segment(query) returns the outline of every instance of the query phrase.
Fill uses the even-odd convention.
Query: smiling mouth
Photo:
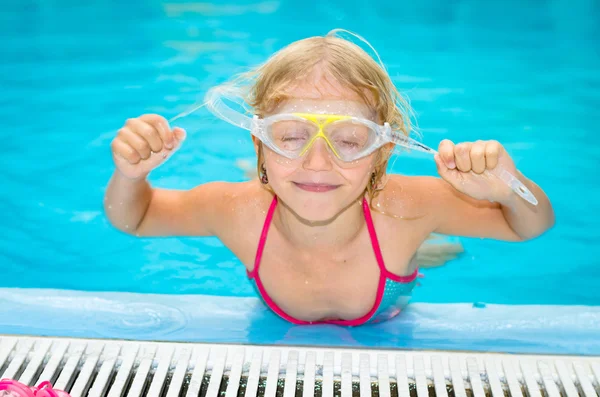
[[[318,183],[305,183],[293,182],[295,186],[299,188],[300,189],[311,192],[326,192],[334,190],[340,187],[341,185],[324,184]]]

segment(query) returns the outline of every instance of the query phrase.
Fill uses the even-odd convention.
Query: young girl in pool
[[[249,277],[268,306],[281,317],[295,324],[329,323],[343,325],[356,325],[388,319],[398,314],[415,286],[418,266],[414,255],[431,233],[522,241],[537,237],[553,225],[554,217],[550,202],[542,190],[517,170],[513,161],[499,142],[489,141],[454,143],[448,140],[441,141],[435,160],[440,178],[386,175],[386,166],[395,144],[400,143],[410,132],[408,109],[383,67],[357,45],[331,34],[294,42],[242,78],[210,91],[208,105],[217,116],[251,130],[258,161],[259,179],[241,183],[213,182],[185,191],[152,188],[147,180],[148,174],[178,150],[185,138],[185,130],[171,127],[160,115],[146,115],[127,120],[111,144],[116,170],[106,191],[105,210],[114,227],[137,236],[217,236],[245,265]],[[254,119],[225,106],[221,98],[234,92],[240,81],[251,81],[245,101],[252,107]],[[511,190],[500,174],[512,173],[538,200],[537,206],[531,204]]]

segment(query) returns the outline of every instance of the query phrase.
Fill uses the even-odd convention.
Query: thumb
[[[434,162],[435,160],[437,170],[439,175],[443,177],[447,174],[449,170],[442,160],[439,154],[436,153],[434,156]]]
[[[172,148],[163,148],[162,155],[160,159],[156,162],[157,166],[163,163],[171,156],[180,148],[182,143],[186,139],[186,134],[185,130],[179,127],[172,128],[174,139],[174,144]]]
[[[183,141],[185,140],[187,135],[185,130],[184,129],[179,127],[175,127],[173,130],[173,133],[176,141],[176,145],[179,146],[180,146]]]
[[[458,189],[457,184],[460,172],[458,169],[451,169],[447,167],[439,155],[437,153],[434,157],[438,173],[442,179],[449,183],[454,187]]]

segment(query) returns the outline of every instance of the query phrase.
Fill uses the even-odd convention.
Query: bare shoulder
[[[273,198],[273,194],[267,190],[256,180],[237,183],[229,183],[225,190],[219,205],[223,213],[229,212],[233,214],[233,218],[239,219],[240,217],[244,218],[248,217],[253,218],[260,217],[259,215],[270,205]]]
[[[383,213],[390,215],[392,219],[414,220],[418,219],[425,220],[431,215],[431,207],[437,199],[433,198],[445,193],[445,183],[438,178],[418,176],[417,177],[394,174],[389,176],[388,180],[384,188],[379,193],[375,201],[375,206],[379,206]]]
[[[215,201],[214,206],[211,210],[212,235],[218,237],[224,245],[228,247],[244,265],[247,270],[252,270],[257,247],[268,210],[273,201],[274,194],[262,186],[257,180],[221,186],[220,200]]]
[[[256,180],[238,183],[222,182],[214,182],[203,184],[189,190],[153,189],[152,198],[143,221],[138,229],[139,235],[154,236],[208,236],[213,235],[220,236],[227,228],[243,225],[256,211],[268,201],[269,192],[262,188]]]
[[[190,191],[191,201],[195,202],[197,206],[203,206],[202,212],[209,212],[214,221],[210,222],[214,225],[214,234],[218,236],[222,234],[233,227],[243,227],[250,222],[265,216],[264,212],[268,207],[273,199],[273,195],[265,189],[256,180],[236,183],[222,182],[215,182],[205,185],[200,186]]]
[[[486,200],[477,200],[458,191],[441,178],[421,176],[415,177],[396,175],[392,175],[384,190],[386,205],[391,208],[387,209],[406,218],[417,217],[421,219],[420,223],[428,230],[428,234],[432,232],[449,235],[488,238],[510,241],[518,241],[520,237],[508,226],[500,205]]]
[[[391,175],[382,193],[386,204],[391,211],[407,218],[414,217],[439,216],[440,211],[474,209],[480,208],[487,209],[497,209],[499,205],[483,200],[476,200],[459,192],[441,178],[426,176],[413,176]]]
[[[393,174],[389,176],[384,188],[377,194],[371,204],[372,214],[386,267],[392,273],[401,276],[405,276],[413,273],[416,267],[416,263],[413,259],[417,251],[433,230],[434,224],[428,200],[429,191],[437,189],[435,182],[426,177],[412,177]]]

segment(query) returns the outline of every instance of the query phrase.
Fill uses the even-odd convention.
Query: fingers
[[[179,127],[175,127],[173,130],[173,134],[176,141],[179,145],[186,137],[186,133],[185,130]]]
[[[140,163],[141,157],[137,151],[130,145],[123,140],[117,137],[113,140],[111,144],[111,148],[114,154],[126,160],[131,164],[135,164]]]
[[[439,156],[442,161],[447,168],[452,169],[456,168],[454,148],[455,148],[454,143],[451,141],[446,139],[441,142],[438,149]]]
[[[477,141],[473,143],[467,142],[455,144],[448,140],[445,140],[441,142],[438,150],[439,154],[438,158],[441,162],[438,166],[442,164],[448,169],[457,169],[462,172],[468,172],[472,171],[477,174],[481,174],[487,169],[493,169],[497,166],[500,153],[503,149],[501,144],[496,141]]]
[[[447,166],[442,159],[440,154],[439,153],[434,155],[434,159],[438,173],[440,176],[444,177],[444,175],[450,172],[453,172]]]
[[[147,145],[152,152],[160,152],[163,148],[163,140],[160,134],[158,125],[154,123],[149,123],[144,121],[140,118],[128,119],[126,125],[130,131],[137,135],[147,142]],[[137,149],[133,142],[127,141],[133,146]],[[143,156],[144,159],[149,157],[149,155],[146,157]],[[139,141],[137,138],[135,141]]]
[[[150,158],[153,150],[151,147],[149,142],[141,135],[135,131],[130,127],[124,127],[119,130],[117,138],[121,140],[127,144],[131,147],[137,152],[141,159],[145,160]]]
[[[148,114],[139,117],[139,121],[140,120],[152,126],[157,130],[162,141],[167,149],[172,149],[175,143],[174,140],[174,134],[165,118],[159,115],[153,114]]]
[[[179,128],[171,130],[166,119],[161,116],[152,114],[148,114],[136,118],[128,119],[124,127],[119,130],[117,136],[113,142],[112,146],[115,153],[128,160],[131,164],[135,164],[142,160],[149,159],[153,152],[156,153],[164,149],[171,150],[185,138],[185,131]]]
[[[486,142],[485,152],[487,167],[488,169],[492,169],[496,167],[498,163],[499,154],[503,148],[501,144],[497,141],[494,140]]]
[[[469,172],[471,169],[471,163],[470,154],[472,143],[467,142],[465,143],[461,143],[455,146],[455,159],[457,168],[462,172]]]
[[[472,144],[470,151],[470,160],[471,170],[476,173],[479,174],[483,173],[486,169],[486,143],[482,141],[477,141]]]

